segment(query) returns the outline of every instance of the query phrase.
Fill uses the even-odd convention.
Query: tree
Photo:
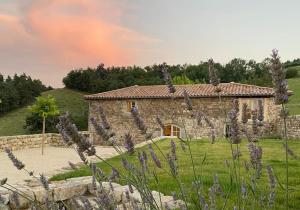
[[[42,144],[42,155],[44,154],[44,150],[45,134],[46,118],[51,116],[55,116],[59,115],[59,110],[57,109],[55,97],[54,99],[52,96],[48,95],[48,97],[37,97],[36,103],[28,108],[32,114],[38,114],[40,118],[41,117],[43,121],[43,125],[42,132],[43,136],[41,146]]]
[[[195,83],[186,76],[184,75],[181,76],[176,76],[172,79],[173,83],[177,85],[184,84],[193,84]]]

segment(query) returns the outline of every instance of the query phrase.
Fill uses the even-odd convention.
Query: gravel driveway
[[[52,174],[56,172],[60,169],[64,167],[68,166],[68,161],[75,163],[77,163],[81,161],[77,154],[73,148],[53,147],[47,146],[49,147],[45,147],[44,156],[41,155],[41,148],[25,149],[21,150],[13,151],[16,157],[24,163],[27,170],[33,170],[36,175],[41,173],[48,174]],[[29,178],[26,172],[17,170],[7,156],[5,152],[0,152],[0,179],[4,178],[8,178],[9,184],[15,184],[23,181]],[[106,159],[117,155],[117,152],[111,147],[96,146],[96,150],[98,155]]]

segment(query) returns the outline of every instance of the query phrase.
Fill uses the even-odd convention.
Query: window
[[[173,136],[179,136],[180,138],[180,128],[175,126],[173,126]]]
[[[176,136],[180,137],[180,128],[174,125],[173,125],[169,124],[171,125],[166,125],[164,128],[163,133],[162,131],[163,135],[164,136]]]
[[[134,101],[127,101],[127,111],[130,112],[131,112],[132,108],[136,107],[136,102]]]
[[[258,110],[259,108],[259,100],[263,101],[262,102],[263,107],[264,105],[264,99],[256,98],[252,98],[248,99],[245,99],[240,101],[240,117],[241,119],[242,112],[242,108],[244,103],[248,104],[246,112],[247,119],[251,119],[252,117],[252,111],[254,110]]]

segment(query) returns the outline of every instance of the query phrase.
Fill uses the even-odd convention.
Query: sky
[[[79,68],[94,67],[103,62],[106,66],[119,65],[137,65],[144,66],[164,62],[171,64],[197,63],[212,58],[217,62],[225,63],[234,58],[253,59],[259,62],[270,55],[271,49],[278,49],[283,61],[295,59],[300,57],[300,29],[299,25],[300,15],[299,11],[300,1],[296,0],[156,0],[0,0],[0,73],[6,76],[9,75],[25,73],[54,87],[63,87],[62,79],[70,70]]]

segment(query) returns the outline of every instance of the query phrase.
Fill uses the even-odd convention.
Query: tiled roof
[[[84,96],[85,99],[90,100],[113,99],[131,99],[154,98],[170,98],[171,94],[168,92],[168,88],[164,85],[142,86],[136,86],[132,86],[115,90],[89,95]],[[223,90],[220,92],[221,96],[230,97],[238,96],[245,97],[271,97],[275,94],[273,88],[263,87],[253,85],[249,85],[230,82],[232,83],[222,83],[218,86]],[[190,84],[188,85],[175,85],[176,91],[173,97],[183,97],[183,91],[186,90],[190,97],[217,97],[218,95],[215,91],[215,87],[209,84]]]

